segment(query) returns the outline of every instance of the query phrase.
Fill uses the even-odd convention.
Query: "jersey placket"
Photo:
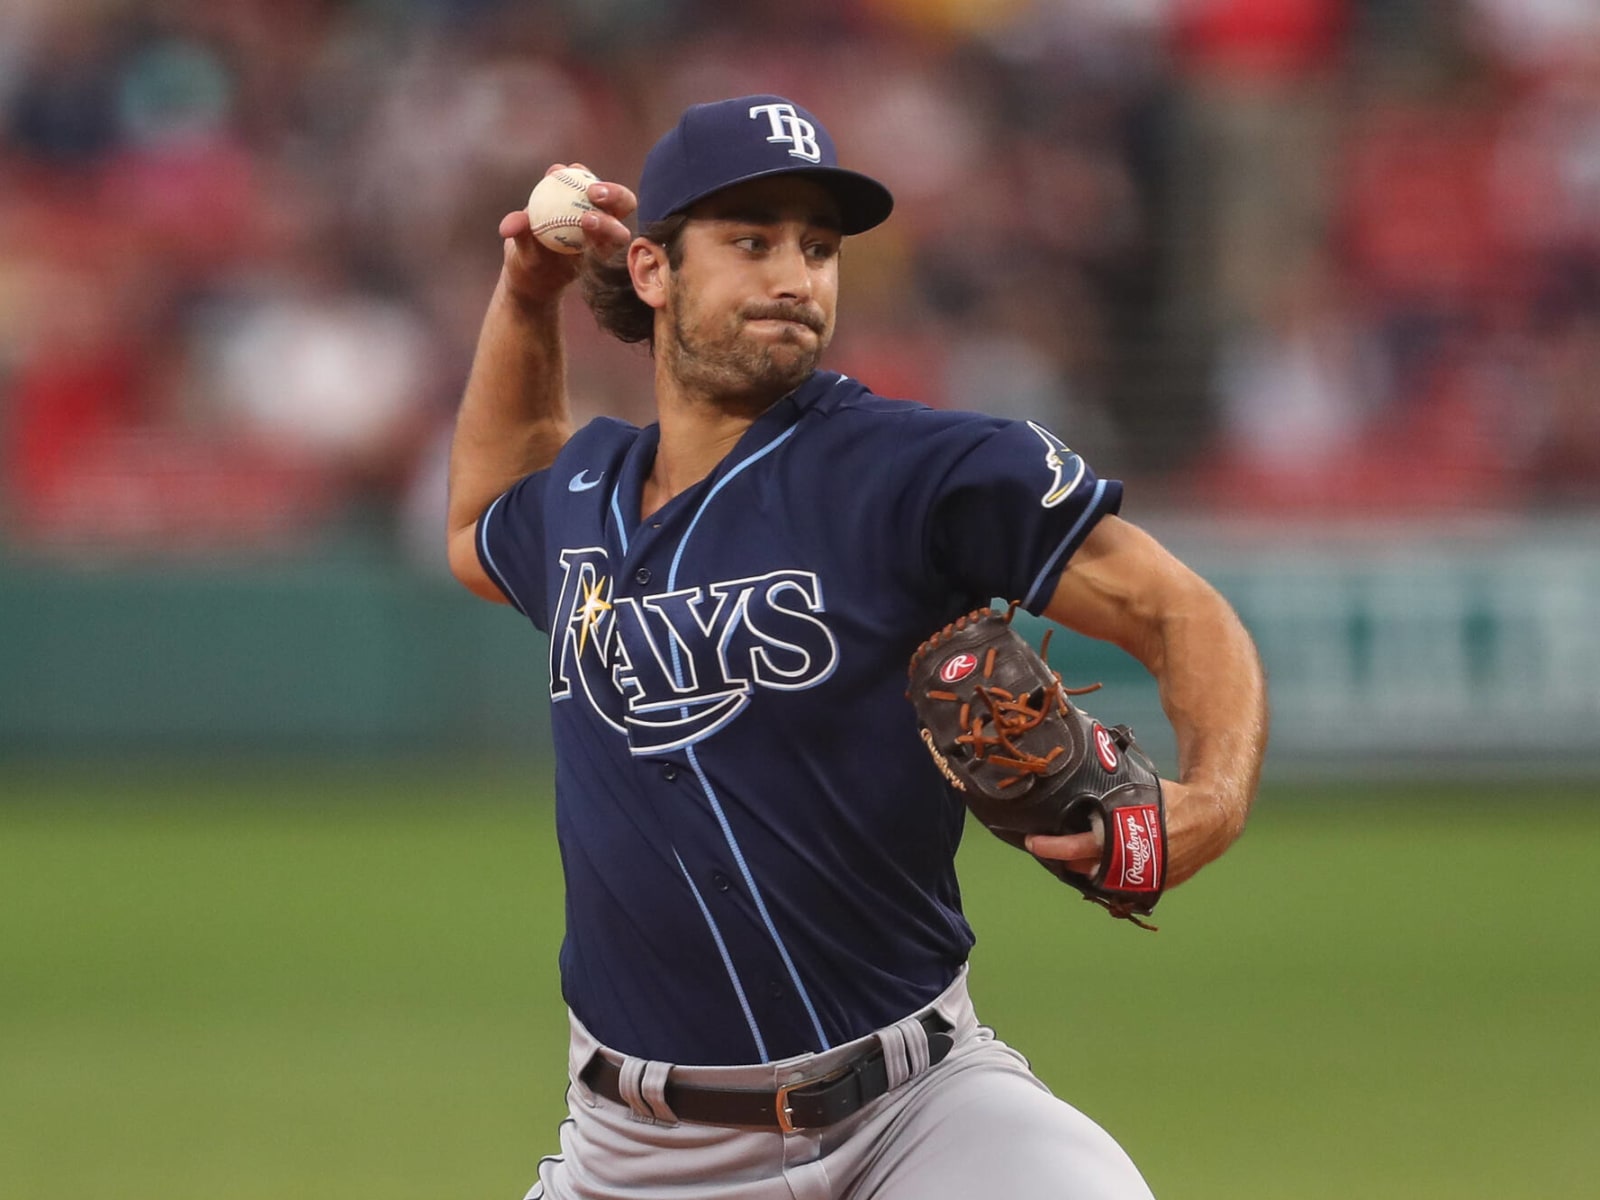
[[[701,760],[702,738],[721,727],[714,721],[707,730],[693,732],[679,744],[664,747],[642,740],[630,725],[629,741],[651,792],[665,783],[677,803],[686,798],[679,788],[688,788],[697,808],[713,817],[722,845],[704,845],[702,838],[674,839],[673,854],[719,952],[762,1061],[768,1058],[759,1010],[772,1014],[798,1001],[817,1050],[830,1047],[814,1004],[767,905],[753,867],[740,844],[721,795]],[[632,527],[624,514],[637,512],[652,445],[630,459],[611,495],[609,522],[621,556],[613,587],[619,601],[650,607],[655,615],[678,614],[673,628],[690,636],[669,635],[665,662],[673,687],[689,695],[706,680],[690,659],[689,639],[704,631],[694,610],[709,601],[697,587],[680,587],[680,576],[698,575],[693,547],[722,540],[706,537],[706,524],[736,499],[725,492],[795,433],[794,410],[785,401],[757,422],[714,474]],[[686,725],[695,718],[690,703],[674,710]],[[757,942],[737,935],[752,925],[764,935]],[[671,803],[663,813],[669,828],[678,828]],[[729,904],[749,910],[726,916]]]

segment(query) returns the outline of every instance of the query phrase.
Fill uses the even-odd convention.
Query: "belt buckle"
[[[793,1122],[793,1111],[789,1103],[789,1095],[795,1091],[821,1084],[833,1082],[846,1076],[853,1068],[853,1064],[848,1064],[822,1076],[801,1079],[787,1084],[780,1084],[775,1091],[775,1113],[780,1132],[791,1133],[807,1127],[797,1127]]]
[[[775,1114],[780,1131],[786,1134],[795,1132],[796,1128],[792,1121],[793,1113],[789,1103],[789,1093],[808,1084],[810,1080],[802,1080],[789,1084],[779,1084],[775,1094]]]

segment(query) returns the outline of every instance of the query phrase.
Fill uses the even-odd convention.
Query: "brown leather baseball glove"
[[[1126,726],[1104,727],[1067,699],[1099,687],[1068,690],[1045,660],[1050,634],[1037,653],[1010,627],[1015,604],[1004,614],[986,607],[967,614],[924,641],[910,660],[908,693],[921,723],[921,735],[941,773],[981,822],[1000,838],[1022,849],[1029,834],[1063,835],[1094,830],[1103,834],[1102,858],[1093,876],[1068,870],[1064,862],[1037,858],[1052,873],[1116,916],[1153,929],[1139,918],[1151,914],[1164,886],[1167,855],[1164,806],[1158,775]]]

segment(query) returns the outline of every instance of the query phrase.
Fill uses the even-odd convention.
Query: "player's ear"
[[[627,254],[627,265],[636,294],[650,307],[659,309],[665,306],[671,269],[667,248],[647,238],[638,237],[630,244]]]

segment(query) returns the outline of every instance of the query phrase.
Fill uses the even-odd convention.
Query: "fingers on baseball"
[[[587,194],[591,203],[595,205],[595,211],[584,214],[580,221],[580,226],[589,242],[598,249],[605,250],[626,246],[634,235],[622,221],[637,208],[636,198],[629,189],[610,182],[597,182],[589,186]]]
[[[616,217],[621,218],[628,216],[638,207],[635,194],[623,185],[611,181],[598,179],[586,189],[587,198],[598,207]],[[580,161],[568,164],[556,163],[549,166],[545,173],[547,177],[569,168],[593,175],[593,171]]]
[[[600,209],[621,221],[635,211],[637,207],[636,195],[629,189],[621,185],[608,181],[601,181],[591,185],[587,193],[590,200]]]
[[[502,238],[515,238],[522,235],[526,235],[531,229],[531,224],[526,211],[521,208],[502,217],[499,227],[499,233]]]
[[[622,221],[637,209],[637,198],[633,191],[622,185],[609,181],[598,180],[588,185],[586,195],[596,211],[584,214],[577,225],[590,247],[603,253],[613,249],[624,247],[632,240],[633,234]],[[546,177],[570,168],[594,174],[583,162],[552,163],[545,171]],[[502,237],[517,237],[532,227],[524,220],[516,230],[508,229],[509,216],[501,224]]]

